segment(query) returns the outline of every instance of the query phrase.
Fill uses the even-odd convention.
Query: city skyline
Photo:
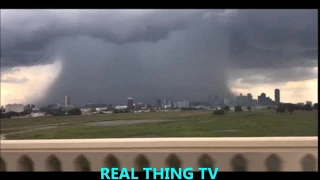
[[[262,91],[255,99],[251,92],[246,94],[240,93],[239,96],[236,96],[230,99],[221,97],[214,95],[214,99],[210,94],[207,100],[201,100],[201,102],[206,102],[214,106],[231,105],[236,106],[234,105],[247,106],[276,106],[282,103],[286,103],[303,104],[314,103],[318,103],[318,101],[314,101],[306,100],[297,102],[293,102],[281,101],[281,90],[277,88],[278,89],[274,89],[274,93],[273,96]],[[169,100],[165,98],[157,98],[155,103],[150,106],[156,107],[160,107],[167,106],[176,107],[176,104],[182,103],[184,104],[187,102],[189,105],[190,100]],[[126,103],[121,103],[115,104],[122,106],[125,104],[129,109],[133,109],[133,106],[139,104],[149,105],[151,104],[146,102],[142,103],[141,101],[137,102],[132,97],[128,97]],[[64,106],[72,106],[75,104],[71,104],[71,97],[65,94],[64,102]],[[80,104],[76,104],[76,106],[81,106],[90,104],[94,104],[98,105],[100,103],[82,103]],[[41,106],[54,106],[58,105],[61,106],[61,103],[53,103]],[[99,105],[105,106],[111,106],[115,103],[103,103]],[[19,105],[19,103],[10,103],[5,105],[1,105],[1,107],[13,105]],[[191,100],[191,102],[196,102],[200,100]],[[30,104],[27,105],[30,106]]]
[[[274,102],[275,100],[275,90],[280,88],[277,88],[272,90],[264,89],[264,91],[258,92],[253,93],[248,91],[250,89],[242,89],[239,91],[234,91],[233,93],[234,96],[227,100],[237,99],[235,98],[237,98],[239,94],[247,94],[247,92],[252,95],[253,99],[258,99],[262,92],[263,93],[267,94]],[[293,101],[286,101],[287,97],[287,92],[294,92],[294,91],[286,89],[281,91],[280,92],[280,101],[283,103],[303,103],[307,101],[317,102],[319,100],[316,98],[312,99],[312,98],[307,99],[303,99],[304,97],[308,97],[309,96],[304,96],[297,99],[299,100]],[[65,95],[64,99],[63,101],[59,100],[55,101],[57,103],[61,104],[65,104],[68,102],[70,102],[70,96]],[[2,103],[3,102],[2,100],[0,105],[0,106],[4,106],[8,104],[31,104],[33,103],[27,102],[14,102]],[[121,99],[118,104],[126,104],[126,102],[120,102],[124,100],[122,99]],[[197,98],[195,97],[191,100],[196,101]],[[97,102],[91,102],[94,103],[101,103],[101,101]],[[161,100],[166,100],[166,98],[162,98],[164,99],[158,99]],[[207,99],[201,99],[204,101],[209,100]],[[55,102],[50,102],[47,104],[51,104]],[[86,104],[83,102],[81,103],[77,103],[80,104]],[[223,98],[224,100],[224,96],[219,98]],[[183,100],[181,99],[180,99],[181,101]],[[105,101],[108,102],[108,100]]]
[[[128,95],[145,102],[154,102],[155,98],[164,97],[171,99],[206,99],[208,95],[230,98],[241,93],[251,93],[255,98],[263,92],[272,96],[276,88],[281,89],[281,101],[295,103],[309,101],[316,102],[318,98],[318,21],[317,10],[203,10],[42,10],[1,10],[1,75],[1,105],[12,103],[50,104],[62,101],[66,93],[72,97],[72,103],[78,104],[82,102],[122,102]]]

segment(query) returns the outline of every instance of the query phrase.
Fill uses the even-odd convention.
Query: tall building
[[[280,104],[280,90],[279,89],[275,89],[275,102],[277,105]]]
[[[247,96],[247,104],[248,106],[252,106],[253,103],[252,102],[253,99],[251,93],[248,93]]]
[[[182,107],[185,108],[189,108],[190,104],[189,106],[189,101],[185,100],[183,101],[182,102]]]
[[[156,101],[156,105],[159,109],[161,106],[161,99],[157,99]]]
[[[70,97],[66,95],[65,98],[65,106],[67,106],[71,105],[71,98]]]
[[[134,106],[135,110],[139,110],[143,109],[146,105],[141,102],[137,103],[139,104],[135,104],[135,108]]]
[[[267,101],[266,98],[267,100],[266,95],[265,93],[261,93],[260,97],[259,95],[258,98],[258,104],[261,106],[266,106],[267,103],[265,102]]]
[[[132,99],[131,97],[127,99],[127,109],[132,110],[133,108],[133,97]]]
[[[260,97],[259,95],[258,98],[258,104],[261,106],[270,106],[274,105],[271,98],[270,97],[266,97],[266,94],[265,93],[261,93]]]
[[[165,98],[163,101],[163,105],[167,105],[167,100]]]
[[[24,108],[24,110],[28,112],[32,111],[31,105],[29,104],[27,104]]]
[[[15,112],[23,112],[24,110],[24,108],[25,106],[21,104],[9,104],[5,106],[5,112],[12,112],[10,111]]]
[[[174,103],[175,102],[171,101],[171,108],[174,108]]]
[[[226,98],[224,98],[224,105],[229,105],[229,100]]]
[[[247,106],[248,103],[247,102],[248,97],[247,96],[243,96],[241,92],[239,97],[238,95],[236,98],[236,105],[245,106]]]

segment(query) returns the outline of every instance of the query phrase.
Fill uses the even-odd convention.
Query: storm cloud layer
[[[131,96],[141,101],[154,103],[156,98],[185,99],[203,99],[210,95],[216,94],[220,97],[232,97],[228,83],[233,71],[240,70],[247,73],[251,69],[269,69],[277,72],[279,77],[265,77],[268,82],[300,80],[304,77],[309,78],[306,71],[296,71],[297,68],[312,68],[317,66],[318,50],[318,27],[317,10],[1,10],[1,71],[8,72],[13,68],[19,66],[30,66],[51,63],[56,60],[61,60],[63,68],[60,75],[40,103],[49,103],[62,101],[65,94],[72,95],[73,103],[104,102],[121,103],[127,97]],[[278,73],[284,69],[289,73]],[[298,72],[304,73],[301,77]]]

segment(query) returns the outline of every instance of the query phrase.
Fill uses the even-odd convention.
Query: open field
[[[88,123],[109,121],[122,120],[166,120],[183,118],[205,113],[208,113],[208,111],[185,111],[183,112],[160,112],[140,113],[106,114],[99,114],[84,116],[59,116],[43,117],[29,118],[13,119],[9,119],[1,120],[1,134],[5,134],[28,130],[32,129],[36,129],[51,126],[60,126],[76,124],[83,123]]]
[[[14,120],[11,122],[7,121],[2,124],[2,130],[10,128],[14,128],[33,125],[34,126],[49,124],[68,122],[90,122],[118,120],[157,120],[167,120],[165,121],[156,121],[152,123],[143,123],[127,125],[123,124],[109,126],[107,123],[99,125],[92,125],[92,123],[83,123],[64,125],[60,125],[54,128],[45,129],[17,134],[6,135],[6,139],[44,139],[87,138],[114,138],[137,137],[237,137],[254,136],[258,137],[265,136],[317,136],[318,111],[313,111],[309,112],[297,111],[291,114],[277,114],[272,110],[255,110],[257,111],[235,113],[231,112],[224,116],[213,116],[211,111],[192,111],[170,112],[156,112],[131,114],[112,114],[104,115],[82,116],[52,117],[25,119]],[[14,121],[24,122],[19,125],[19,123]]]
[[[191,115],[195,115],[199,114],[208,113],[208,111],[187,111],[179,112],[175,111],[173,112],[161,112],[139,113],[129,113],[107,114],[81,115],[77,116],[60,116],[42,117],[30,118],[10,119],[6,119],[1,121],[1,129],[7,129],[22,128],[36,126],[43,126],[56,124],[67,123],[74,123],[95,122],[113,120],[127,120],[140,119],[138,120],[147,119],[159,120],[162,119],[175,119],[181,117],[187,117]]]

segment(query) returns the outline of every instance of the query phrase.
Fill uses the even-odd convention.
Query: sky
[[[133,97],[136,101],[154,104],[157,98],[177,100],[207,100],[208,96],[216,95],[221,98],[233,98],[237,95],[251,93],[255,99],[263,92],[274,99],[274,89],[281,89],[281,102],[294,102],[317,101],[318,83],[318,10],[225,10],[221,9],[181,10],[118,10],[1,10],[1,105],[12,103],[29,103],[43,105],[54,103],[64,103],[64,95],[70,95],[72,104],[95,103],[125,103],[127,97]]]

